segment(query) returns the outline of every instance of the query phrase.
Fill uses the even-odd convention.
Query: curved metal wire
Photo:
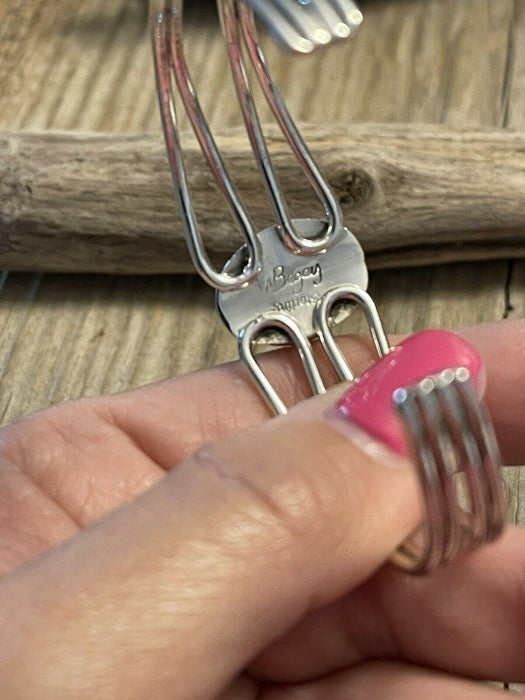
[[[426,573],[449,562],[462,550],[472,550],[494,539],[500,534],[505,522],[505,511],[502,485],[498,472],[501,460],[492,425],[471,384],[468,369],[446,370],[438,375],[426,379],[412,387],[398,390],[394,396],[394,403],[405,426],[417,465],[425,503],[426,522],[417,542],[412,537],[391,557],[394,563],[412,573]],[[460,503],[455,479],[463,475],[468,502],[466,510]]]
[[[393,558],[398,564],[414,573],[424,573],[447,562],[463,549],[476,547],[496,537],[501,531],[504,521],[504,505],[498,471],[500,457],[491,423],[468,380],[468,370],[448,370],[404,390],[396,398],[398,410],[414,449],[427,510],[427,522],[418,534],[424,539],[415,545],[413,540],[406,542]],[[233,185],[202,112],[183,52],[182,21],[183,0],[163,0],[154,22],[153,37],[160,104],[170,165],[183,219],[189,250],[197,270],[210,285],[225,293],[251,285],[263,270],[261,247],[246,210]],[[321,174],[295,126],[273,81],[257,39],[252,12],[239,0],[216,0],[227,40],[231,70],[252,148],[271,200],[278,224],[271,232],[300,259],[316,253],[321,260],[316,264],[322,276],[322,254],[342,238],[336,235],[342,228],[341,212],[337,200]],[[217,271],[210,262],[195,218],[179,139],[172,84],[174,80],[204,155],[246,239],[246,264],[238,274]],[[327,221],[315,220],[311,239],[299,233],[290,217],[273,168],[250,88],[243,53],[244,48],[248,53],[261,87],[283,133],[325,209]],[[269,308],[252,319],[238,334],[239,354],[274,412],[285,415],[287,408],[259,365],[254,354],[254,343],[264,330],[276,327],[289,337],[299,354],[313,393],[325,393],[325,387],[308,338],[312,325],[305,334],[299,317]],[[363,288],[353,283],[331,287],[315,305],[313,325],[333,366],[342,380],[353,380],[354,376],[329,327],[329,315],[336,301],[345,299],[355,302],[364,312],[379,356],[383,358],[391,349],[374,302]],[[470,511],[463,510],[459,504],[454,481],[458,471],[464,475]],[[293,282],[297,269],[293,264],[288,274]],[[279,265],[279,279],[288,279]]]
[[[315,310],[315,324],[317,328],[318,335],[329,358],[339,377],[343,381],[351,381],[355,378],[329,326],[329,316],[333,306],[337,301],[346,300],[356,302],[363,311],[379,357],[386,355],[391,349],[377,309],[370,295],[363,289],[355,285],[338,285],[328,292],[319,300]]]
[[[229,49],[230,63],[239,101],[252,147],[274,209],[280,228],[279,232],[284,243],[291,249],[304,254],[315,254],[333,245],[335,235],[342,225],[342,214],[338,201],[315,162],[299,132],[273,80],[265,57],[259,44],[252,10],[239,0],[216,0]],[[241,31],[244,44],[254,68],[259,83],[269,105],[281,129],[309,182],[325,210],[327,223],[315,238],[306,238],[299,233],[294,226],[272,165],[261,126],[253,100],[242,53]]]
[[[320,394],[325,393],[326,389],[316,363],[311,344],[300,328],[291,317],[283,313],[275,313],[255,320],[248,324],[241,332],[238,339],[239,355],[251,374],[270,407],[277,415],[283,415],[287,413],[287,407],[273,387],[256,360],[253,350],[253,346],[257,338],[264,330],[277,328],[284,332],[292,341],[298,351],[309,382],[314,394]]]
[[[200,106],[184,55],[182,36],[182,23],[183,0],[168,0],[164,2],[152,2],[152,11],[154,15],[152,23],[154,53],[160,108],[168,156],[177,197],[181,211],[188,249],[195,267],[203,279],[213,287],[224,291],[238,289],[250,283],[260,274],[261,268],[260,252],[256,232],[230,178]],[[176,82],[180,96],[204,155],[246,241],[247,259],[243,271],[235,276],[216,271],[210,261],[196,219],[187,178],[179,136],[172,84],[172,77]]]

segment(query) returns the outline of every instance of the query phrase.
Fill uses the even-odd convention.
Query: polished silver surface
[[[314,324],[318,335],[324,347],[326,353],[342,382],[354,380],[355,377],[331,330],[332,311],[335,305],[343,301],[350,302],[358,306],[364,313],[379,358],[386,355],[391,349],[378,312],[374,302],[365,289],[355,284],[350,284],[346,282],[329,290],[318,302],[314,315]]]
[[[326,45],[335,40],[345,39],[353,34],[363,21],[363,16],[353,0],[309,0],[305,1],[295,0],[244,0],[250,6],[275,38],[291,50],[301,53],[309,53],[317,47]]]
[[[449,563],[461,550],[472,550],[495,539],[502,531],[505,520],[505,507],[500,473],[501,459],[492,424],[471,383],[468,370],[460,368],[446,370],[437,375],[426,378],[414,386],[397,389],[393,398],[395,406],[404,424],[418,470],[420,483],[425,504],[426,520],[416,533],[398,549],[393,558],[395,564],[413,573],[422,574]]]
[[[296,348],[298,352],[309,383],[314,394],[321,394],[325,392],[325,387],[318,368],[309,339],[304,334],[301,329],[292,317],[286,313],[273,312],[261,316],[250,322],[240,332],[238,338],[239,355],[260,389],[263,396],[272,410],[279,415],[287,414],[286,406],[258,364],[254,352],[254,347],[260,335],[269,329],[280,331]]]
[[[218,307],[227,325],[239,337],[239,352],[269,403],[277,413],[286,410],[258,368],[253,352],[256,342],[265,341],[295,344],[315,394],[324,390],[311,350],[309,338],[319,332],[317,325],[317,305],[325,293],[343,283],[366,289],[368,276],[361,247],[351,233],[343,227],[339,202],[316,164],[291,117],[271,75],[267,62],[259,44],[252,10],[240,0],[216,0],[226,42],[232,76],[251,146],[275,216],[275,226],[256,234],[248,212],[235,189],[202,111],[184,54],[183,35],[183,0],[152,0],[151,7],[156,73],[164,135],[177,198],[179,202],[189,250],[196,269],[204,280],[217,290]],[[245,239],[245,244],[220,272],[211,265],[194,210],[179,137],[175,100],[175,88],[192,125],[204,156]],[[283,133],[325,211],[326,218],[292,219],[275,173],[253,97],[245,57],[249,59],[260,87]],[[331,8],[319,6],[321,15],[335,27],[335,5]],[[332,317],[339,319],[349,312],[351,304],[328,309]]]
[[[251,282],[260,273],[260,256],[256,234],[247,211],[238,194],[225,166],[202,111],[185,59],[183,43],[183,0],[151,0],[152,34],[159,101],[166,146],[176,195],[180,208],[188,249],[196,270],[207,283],[218,289],[237,289]],[[245,267],[235,277],[223,274],[215,269],[210,262],[197,221],[189,187],[179,135],[173,87],[174,81],[180,97],[211,170],[246,241],[247,259]]]
[[[314,254],[333,244],[335,233],[342,227],[342,215],[338,201],[316,164],[292,119],[276,87],[258,40],[252,12],[243,3],[236,0],[218,0],[218,9],[226,41],[232,75],[250,143],[271,203],[276,220],[279,225],[278,231],[285,245],[297,252]],[[295,227],[289,215],[284,194],[280,188],[257,113],[243,55],[244,47],[255,70],[255,74],[265,97],[312,188],[320,200],[326,214],[326,221],[319,219],[319,230],[308,237],[303,236]]]
[[[258,343],[290,343],[297,351],[313,394],[326,392],[310,339],[318,337],[340,380],[354,380],[354,375],[333,334],[332,324],[357,307],[363,312],[379,357],[391,350],[375,304],[366,290],[368,275],[363,252],[356,238],[343,225],[339,203],[305,145],[276,87],[258,41],[252,10],[241,0],[217,0],[233,78],[250,143],[274,212],[275,224],[257,233],[226,169],[199,104],[184,55],[182,13],[184,0],[154,0],[152,26],[159,100],[168,155],[191,256],[200,275],[216,290],[217,306],[227,326],[237,336],[239,355],[271,408],[278,415],[288,410],[255,357]],[[495,538],[503,528],[504,507],[498,471],[500,460],[492,425],[470,383],[467,370],[459,368],[427,378],[415,386],[398,389],[393,398],[406,429],[418,467],[426,509],[426,522],[412,538],[401,546],[392,560],[411,573],[425,573],[449,561],[460,551],[477,547]],[[246,242],[219,272],[210,263],[194,211],[179,138],[174,95],[175,85],[204,154]],[[275,30],[279,29],[292,48],[304,51],[350,33],[363,17],[349,0],[248,0]],[[291,218],[274,170],[248,79],[245,54],[254,69],[256,79],[284,135],[324,209],[326,218]],[[462,491],[466,506],[458,494]]]
[[[261,265],[259,242],[248,212],[231,179],[203,113],[184,53],[183,36],[183,0],[151,0],[152,33],[159,101],[166,146],[176,195],[180,207],[188,248],[196,270],[207,283],[219,290],[240,289],[254,281],[260,275]],[[292,250],[314,255],[333,244],[335,232],[342,226],[341,211],[337,200],[311,156],[274,84],[264,56],[258,44],[252,11],[238,0],[218,0],[218,8],[226,38],[232,74],[240,105],[256,161],[268,192],[283,243]],[[246,241],[247,258],[244,267],[234,276],[216,270],[209,259],[192,202],[179,134],[175,102],[174,85],[189,118],[205,158]],[[326,220],[319,220],[319,230],[311,237],[305,238],[295,228],[274,171],[254,102],[243,56],[244,47],[254,66],[255,74],[285,136],[326,212]]]
[[[364,290],[368,281],[368,274],[362,249],[355,237],[345,228],[340,229],[334,246],[314,256],[295,254],[283,245],[274,226],[259,233],[263,270],[254,283],[238,291],[218,292],[216,298],[218,309],[227,326],[236,336],[253,320],[268,314],[282,313],[292,318],[306,338],[318,333],[315,319],[316,308],[320,300],[337,285],[352,284]],[[245,261],[245,247],[233,255],[223,271],[234,276],[242,269]],[[319,220],[304,219],[293,222],[303,236],[309,236],[319,229]]]

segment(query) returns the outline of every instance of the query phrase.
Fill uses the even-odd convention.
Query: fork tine
[[[278,32],[281,24],[294,29],[297,33],[311,44],[313,48],[330,43],[332,36],[323,18],[317,10],[313,1],[304,6],[295,0],[245,0],[246,4],[250,6],[254,11],[267,25],[271,33]]]
[[[446,370],[438,375],[427,378],[414,386],[397,390],[392,398],[403,422],[417,462],[426,509],[427,519],[424,529],[427,538],[417,549],[412,540],[406,541],[393,558],[394,563],[415,573],[426,573],[436,567],[447,563],[462,549],[474,549],[494,539],[502,530],[505,516],[503,494],[498,471],[500,464],[499,453],[491,424],[470,382],[468,371],[464,368]],[[459,472],[465,475],[470,509],[466,512],[459,503],[455,477]]]
[[[332,35],[323,16],[318,9],[317,3],[313,1],[305,5],[301,5],[295,0],[262,0],[267,3],[268,1],[280,10],[283,17],[288,19],[295,27],[299,33],[312,42],[316,46],[327,45],[332,39]]]
[[[343,20],[331,1],[332,0],[312,0],[315,4],[315,6],[319,15],[323,19],[333,38],[342,39],[349,37],[352,30],[348,23]]]
[[[286,16],[272,2],[259,2],[256,0],[246,0],[246,2],[257,14],[268,30],[276,39],[284,44],[297,53],[307,54],[312,52],[316,45],[296,28],[295,24]]]
[[[286,246],[292,250],[313,254],[325,250],[333,245],[340,230],[342,216],[338,201],[309,152],[285,105],[274,83],[264,56],[260,47],[251,10],[238,0],[219,0],[217,4],[228,45],[230,64],[238,97],[246,127],[257,163],[264,180],[279,226],[278,232]],[[262,90],[283,132],[315,192],[321,201],[329,221],[322,223],[317,235],[311,238],[304,237],[297,231],[291,218],[270,157],[247,77],[239,30],[240,30]]]
[[[461,373],[450,371],[441,375],[439,380],[443,405],[453,437],[454,442],[460,452],[458,470],[464,474],[468,487],[469,503],[472,515],[471,524],[471,541],[474,548],[486,540],[489,532],[487,507],[488,499],[487,486],[483,471],[483,455],[485,451],[482,441],[478,439],[476,427],[477,421],[472,421],[472,403],[460,390],[460,385],[463,380]],[[464,381],[469,381],[467,376]]]
[[[253,321],[244,328],[238,339],[239,355],[261,390],[271,409],[279,415],[284,415],[288,412],[286,406],[269,381],[255,358],[253,347],[256,340],[266,329],[280,329],[289,337],[299,353],[309,382],[314,394],[323,394],[326,390],[315,359],[311,343],[291,317],[280,313],[276,313]]]
[[[344,39],[353,34],[362,22],[363,16],[352,0],[310,0],[306,3],[299,0],[244,0],[248,4],[266,25],[271,33],[291,48],[302,53],[309,52],[317,46],[325,45],[336,39]],[[308,43],[303,45],[298,36]]]
[[[318,336],[332,365],[342,381],[353,381],[354,376],[330,328],[329,319],[332,308],[338,301],[347,300],[356,303],[363,311],[379,357],[384,357],[391,349],[377,309],[370,295],[362,288],[355,285],[340,285],[335,287],[321,298],[317,304],[315,311],[315,322]]]
[[[402,544],[392,557],[394,563],[415,573],[423,573],[437,567],[443,560],[447,549],[446,536],[447,532],[446,511],[443,502],[440,475],[435,452],[429,443],[426,425],[421,412],[421,404],[418,400],[418,387],[398,390],[394,396],[394,402],[400,415],[408,429],[409,437],[416,460],[425,505],[426,521],[419,529],[420,542],[415,546],[413,538]]]
[[[235,188],[202,111],[184,56],[182,36],[182,25],[183,0],[178,0],[172,5],[169,0],[151,0],[152,32],[158,94],[166,146],[174,185],[182,215],[187,245],[195,267],[199,273],[211,286],[221,289],[241,288],[259,275],[261,267],[258,239],[249,215]],[[172,79],[176,82],[179,93],[204,155],[228,205],[243,234],[247,245],[248,263],[245,269],[235,277],[218,272],[211,263],[196,218],[189,186],[179,134]]]
[[[468,525],[468,519],[461,512],[458,503],[457,491],[454,477],[458,472],[461,466],[460,458],[457,453],[457,443],[449,422],[447,413],[443,409],[443,389],[441,383],[441,375],[435,378],[429,378],[419,383],[416,393],[416,401],[424,427],[427,442],[434,456],[436,464],[439,480],[438,496],[442,510],[444,545],[441,555],[440,563],[446,563],[455,557],[465,542],[465,532]]]
[[[363,21],[363,16],[356,4],[353,0],[328,0],[337,11],[350,28],[352,33],[356,31]]]

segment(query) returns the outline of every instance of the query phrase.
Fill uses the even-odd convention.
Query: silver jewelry
[[[228,51],[230,68],[251,146],[275,216],[275,224],[260,232],[255,231],[248,211],[237,193],[201,109],[183,50],[183,0],[167,0],[153,3],[153,39],[160,106],[169,161],[191,257],[200,276],[216,290],[216,304],[223,321],[237,338],[240,356],[274,413],[285,414],[287,408],[255,359],[254,346],[257,340],[273,344],[292,343],[299,353],[313,393],[324,393],[325,387],[314,356],[311,339],[318,336],[341,381],[355,378],[331,331],[332,324],[357,306],[363,310],[379,357],[385,356],[391,349],[374,302],[367,292],[368,274],[362,249],[354,235],[343,225],[340,204],[319,169],[297,129],[276,86],[259,43],[251,8],[241,0],[216,0]],[[412,545],[404,545],[395,557],[398,564],[415,572],[425,572],[450,560],[461,548],[473,548],[495,537],[502,529],[504,512],[497,470],[500,460],[490,423],[463,372],[428,378],[395,397],[417,460],[428,515],[425,542],[417,553]],[[193,207],[178,131],[173,86],[175,86],[204,154],[246,243],[217,271],[210,262]],[[245,55],[249,58],[258,83],[284,135],[325,211],[325,218],[291,218],[274,170],[249,84]],[[472,506],[472,516],[465,521],[452,490],[453,476],[463,472]]]

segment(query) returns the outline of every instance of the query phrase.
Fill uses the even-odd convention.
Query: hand
[[[63,404],[0,430],[0,641],[0,696],[7,700],[92,698],[196,700],[316,700],[320,698],[486,699],[500,697],[500,691],[465,678],[524,680],[525,535],[511,527],[500,541],[426,578],[409,577],[384,563],[422,517],[413,465],[374,460],[323,419],[328,406],[333,405],[342,387],[298,405],[288,416],[268,421],[269,413],[237,363],[124,394]],[[523,462],[525,322],[504,322],[470,329],[463,333],[481,352],[488,370],[488,403],[507,464]],[[292,357],[286,351],[264,357],[266,369],[289,406],[309,394]],[[364,340],[347,340],[346,351],[361,372],[374,358]]]

